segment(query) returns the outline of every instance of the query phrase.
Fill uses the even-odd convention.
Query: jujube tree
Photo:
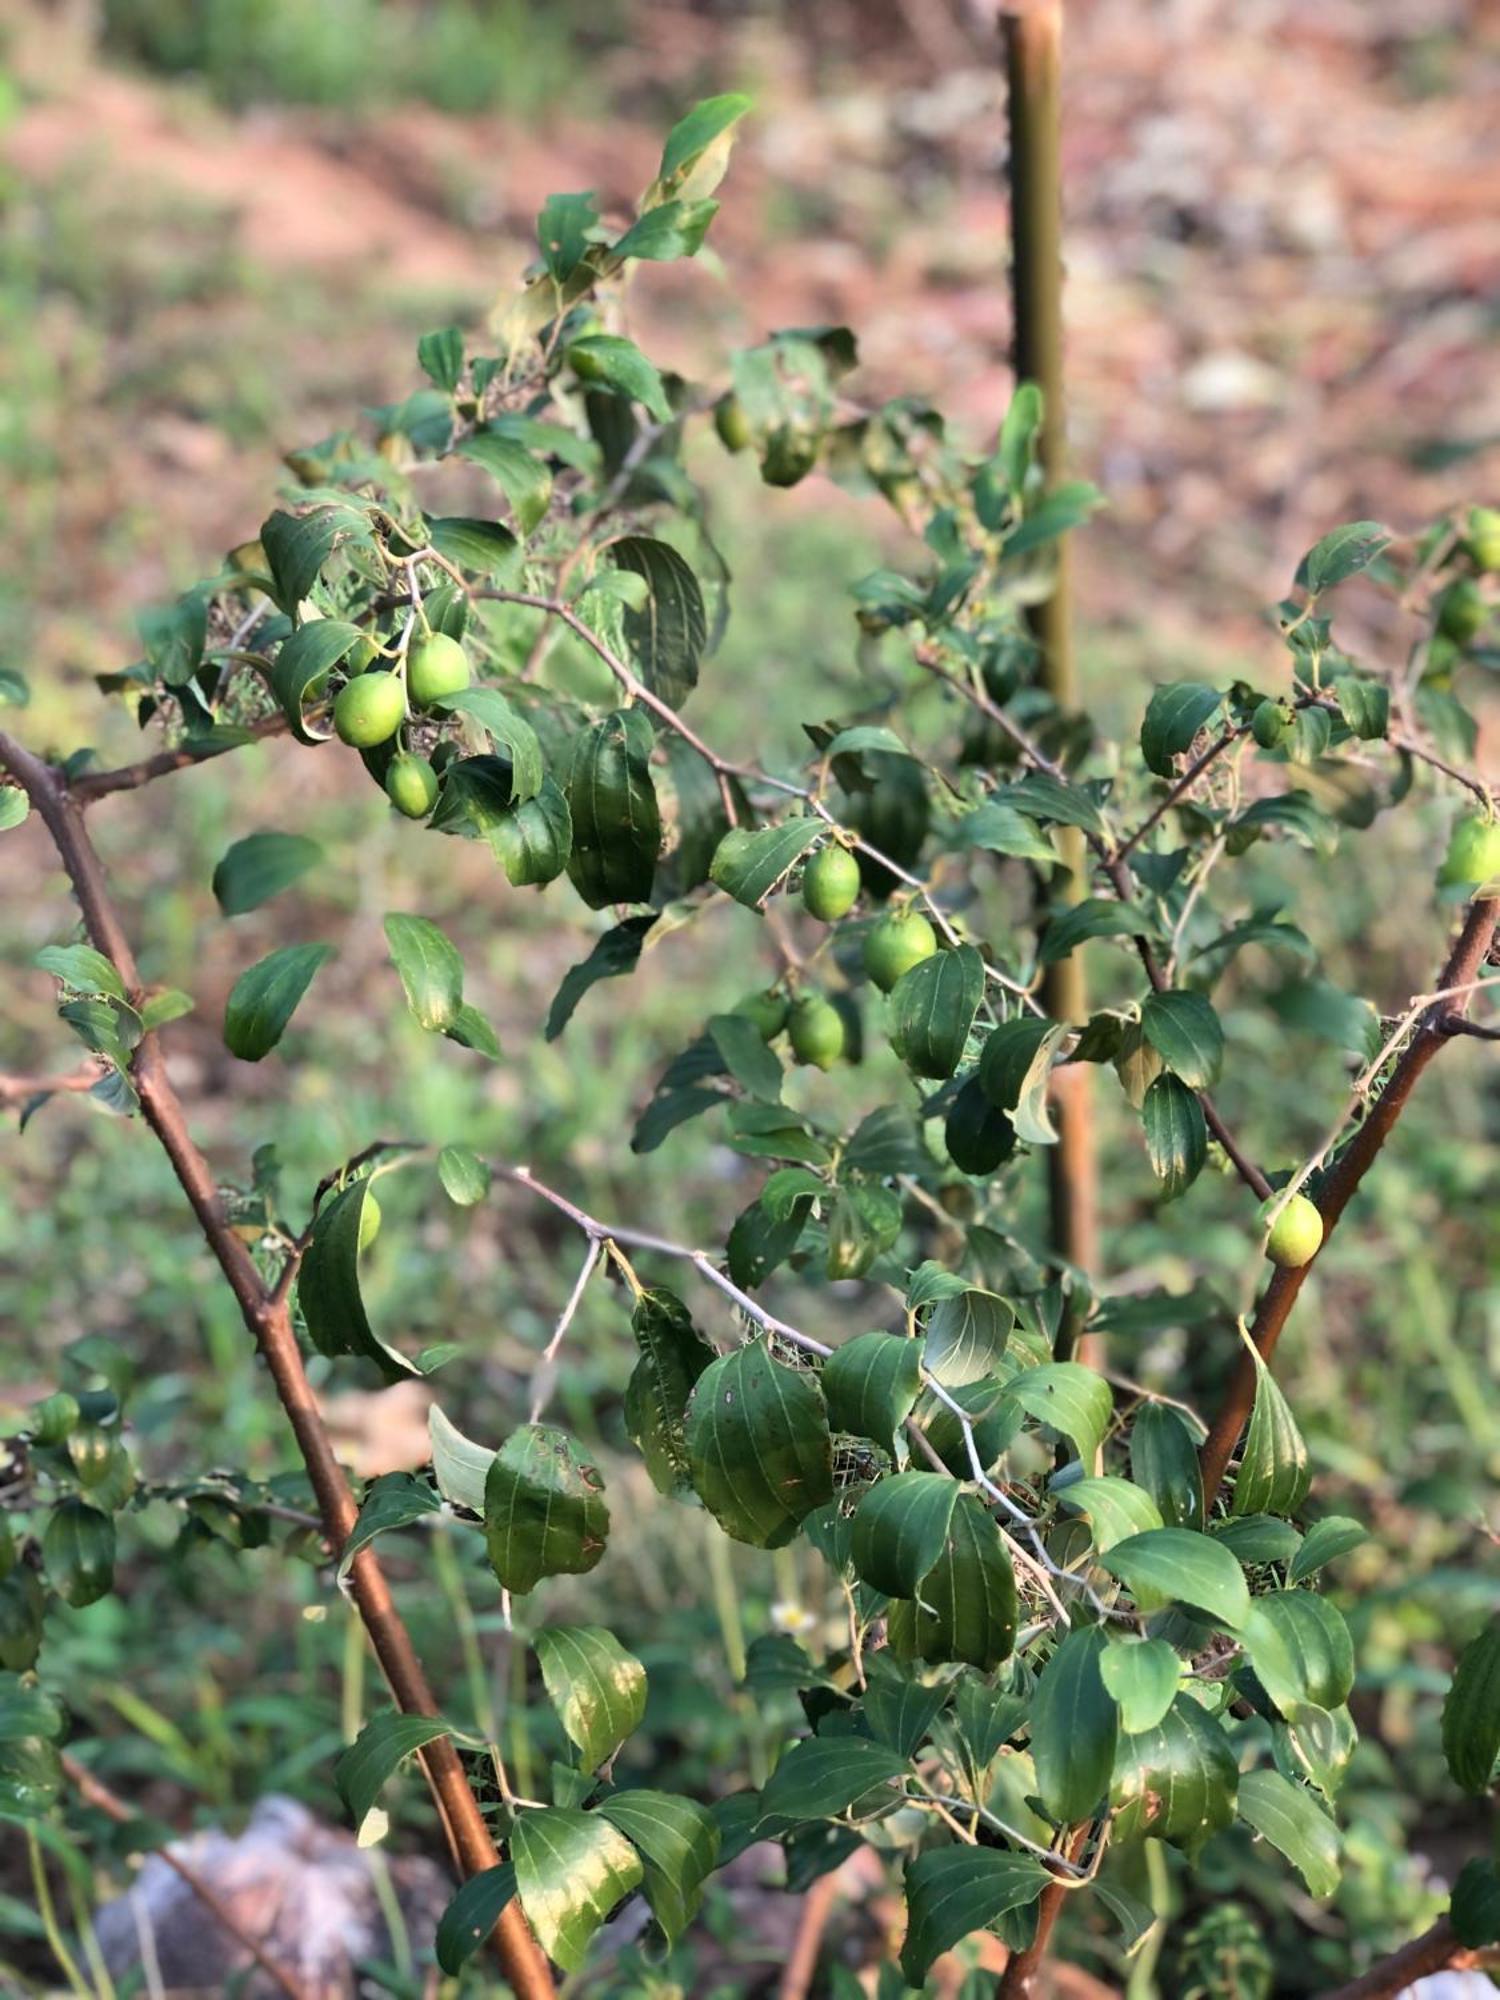
[[[297,484],[215,574],[144,620],[146,657],[107,681],[161,745],[122,769],[0,738],[0,825],[41,817],[77,895],[79,931],[41,952],[96,1097],[147,1124],[164,1147],[286,1409],[336,1577],[351,1590],[394,1698],[339,1763],[339,1788],[360,1822],[405,1757],[420,1759],[463,1882],[436,1942],[453,1971],[493,1932],[513,1991],[546,1994],[616,1903],[640,1890],[669,1940],[689,1926],[713,1869],[748,1841],[828,1831],[827,1865],[874,1837],[905,1887],[901,1979],[921,1989],[937,1957],[980,1928],[1011,1946],[1005,1992],[1028,1993],[1062,1903],[1098,1891],[1127,1932],[1142,1916],[1109,1864],[1147,1839],[1196,1854],[1238,1820],[1271,1845],[1316,1898],[1339,1878],[1339,1784],[1355,1748],[1350,1633],[1320,1584],[1365,1529],[1318,1513],[1302,1434],[1269,1362],[1299,1288],[1427,1063],[1465,1026],[1493,944],[1500,837],[1461,698],[1461,666],[1494,607],[1495,515],[1481,510],[1402,541],[1368,521],[1337,528],[1307,554],[1277,615],[1291,689],[1184,681],[1156,687],[1125,744],[1048,697],[1025,612],[1048,592],[1056,546],[1099,502],[1087,484],[1047,485],[1035,461],[1042,399],[1022,382],[991,450],[971,456],[918,399],[862,407],[849,392],[855,340],[838,326],[783,332],[732,356],[729,383],[704,388],[662,371],[620,329],[616,300],[633,263],[691,257],[708,230],[742,99],[716,98],[679,123],[628,227],[576,193],[546,203],[536,266],[487,353],[448,327],[419,343],[425,388],[289,459]],[[561,984],[546,1029],[558,1037],[599,981],[629,979],[650,944],[688,981],[727,900],[764,916],[765,956],[648,1089],[631,1144],[644,1154],[700,1119],[765,1176],[715,1252],[661,1240],[649,1217],[598,1218],[518,1164],[388,1143],[330,1162],[310,1216],[287,1215],[268,1157],[219,1178],[192,1139],[161,1046],[191,995],[143,987],[87,825],[110,798],[274,736],[286,757],[357,757],[409,829],[487,844],[512,890],[567,882],[611,922]],[[609,1562],[606,1481],[568,1432],[540,1419],[476,1439],[441,1411],[443,1350],[413,1355],[375,1328],[361,1293],[361,1255],[379,1227],[378,1180],[423,1171],[463,1206],[505,1180],[576,1228],[582,1262],[548,1354],[556,1354],[588,1285],[618,1288],[624,1426],[658,1489],[759,1549],[807,1539],[847,1604],[847,1638],[818,1662],[783,1634],[760,1665],[802,1691],[806,1722],[762,1788],[708,1801],[613,1785],[612,1759],[644,1714],[645,1670],[606,1627],[548,1624],[546,1580]],[[1436,790],[1460,809],[1433,891],[1452,905],[1456,941],[1430,992],[1371,1030],[1346,1114],[1312,1161],[1251,1159],[1213,1098],[1234,1058],[1214,998],[1244,951],[1315,955],[1296,922],[1249,899],[1240,863],[1263,842],[1301,849],[1321,895],[1363,819]],[[1017,1241],[1006,1221],[1051,1144],[1053,1080],[1072,1064],[1112,1077],[1138,1127],[1141,1186],[1185,1203],[1206,1171],[1243,1184],[1245,1263],[1271,1262],[1216,1414],[1112,1377],[1076,1358],[1076,1334],[1109,1327],[1108,1286]],[[841,717],[806,716],[806,760],[785,768],[717,748],[683,712],[711,663],[731,593],[685,450],[696,426],[758,459],[769,502],[818,468],[897,511],[913,556],[855,591],[869,700]],[[0,1591],[1,1771],[10,1810],[45,1814],[59,1795],[62,1712],[45,1692],[48,1603],[82,1604],[110,1589],[117,1521],[140,1496],[115,1387],[94,1379],[34,1408]],[[441,1509],[480,1535],[577,1756],[545,1803],[471,1789],[473,1739],[439,1712],[372,1545]],[[438,1375],[431,1475],[391,1474],[356,1492],[338,1465],[303,1366],[306,1350],[389,1381]],[[471,1064],[500,1054],[451,939],[426,915],[387,915],[389,956],[412,1017]],[[288,942],[234,984],[222,1033],[240,1061],[271,1058],[337,945]],[[266,903],[311,864],[293,778],[276,792],[282,827],[235,841],[213,877],[225,915]],[[1361,665],[1335,633],[1337,590],[1361,573],[1426,611],[1427,631],[1398,675]],[[872,1328],[834,1346],[765,1303],[779,1271],[860,1289]],[[1500,1715],[1480,1657],[1450,1702],[1449,1761],[1469,1790],[1489,1784]],[[173,1494],[241,1535],[299,1537],[282,1492],[223,1476]],[[808,1072],[853,1066],[882,1044],[906,1074],[840,1123]],[[1104,998],[1084,1020],[1048,1018],[1046,971],[1087,948]],[[1431,1962],[1482,1937],[1497,1885],[1482,1861]],[[494,516],[439,511],[446,475],[478,468],[499,492]],[[550,670],[558,633],[593,664],[607,699]]]

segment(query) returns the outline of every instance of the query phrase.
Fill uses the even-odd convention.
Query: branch
[[[1500,902],[1486,898],[1473,904],[1437,985],[1446,997],[1430,1006],[1420,1019],[1385,1088],[1324,1181],[1319,1198],[1324,1227],[1324,1246],[1363,1178],[1374,1163],[1422,1072],[1452,1037],[1446,1023],[1466,1010],[1500,918]],[[1246,1352],[1238,1359],[1223,1404],[1200,1454],[1205,1501],[1213,1501],[1254,1401],[1257,1373],[1253,1358]],[[1299,1268],[1277,1268],[1265,1289],[1250,1332],[1261,1359],[1268,1361],[1315,1258]]]
[[[1010,1959],[999,1986],[999,2000],[1032,2000],[1037,1991],[1037,1981],[1050,1944],[1051,1936],[1070,1884],[1055,1877],[1042,1892],[1038,1904],[1036,1927],[1031,1943]],[[1072,1832],[1063,1843],[1063,1857],[1071,1864],[1082,1850],[1089,1836],[1090,1826],[1086,1824]]]
[[[268,1293],[252,1258],[227,1221],[210,1166],[191,1137],[155,1033],[147,1033],[134,1051],[131,1066],[143,1116],[161,1144],[266,1363],[304,1463],[331,1547],[342,1550],[359,1511],[308,1382],[286,1298]],[[113,963],[131,999],[141,996],[140,974],[84,822],[84,806],[52,766],[0,732],[0,760],[26,791],[55,845],[73,887],[91,943]],[[352,1595],[396,1705],[405,1713],[435,1715],[439,1712],[409,1634],[395,1607],[379,1561],[367,1547],[351,1565]],[[444,1735],[418,1753],[457,1864],[466,1877],[496,1865],[499,1857],[454,1745]],[[514,1899],[499,1918],[494,1938],[516,2000],[553,2000],[554,1982]]]
[[[1322,2000],[1392,2000],[1422,1979],[1444,1970],[1472,1970],[1494,1965],[1497,1955],[1493,1948],[1469,1949],[1456,1940],[1450,1920],[1445,1914],[1429,1930],[1385,1958],[1360,1977],[1325,1994]]]
[[[290,2000],[312,2000],[308,1988],[278,1964],[200,1874],[167,1846],[155,1850],[160,1859],[173,1870],[219,1925],[239,1945]],[[63,1771],[84,1800],[117,1824],[128,1825],[138,1816],[82,1763],[65,1750],[60,1759]]]
[[[59,1093],[87,1093],[108,1072],[105,1063],[91,1059],[72,1071],[48,1076],[32,1076],[12,1074],[0,1075],[0,1107],[26,1103],[30,1098]]]
[[[210,746],[195,750],[186,746],[166,749],[136,763],[108,770],[83,773],[69,783],[68,792],[85,806],[114,793],[138,789],[160,777],[206,762],[244,746],[243,741]],[[247,725],[248,739],[257,741],[287,733],[289,725],[284,715],[274,714]]]

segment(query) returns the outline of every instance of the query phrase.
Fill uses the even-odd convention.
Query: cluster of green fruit
[[[333,703],[333,727],[341,740],[360,751],[374,750],[394,739],[407,720],[409,709],[424,709],[469,687],[472,674],[463,647],[446,634],[431,632],[412,641],[406,654],[405,675],[375,665],[349,678]],[[401,814],[422,820],[431,812],[438,793],[438,775],[429,759],[404,749],[391,756],[382,780],[389,799]]]
[[[785,1028],[795,1060],[827,1071],[844,1055],[848,1042],[848,1024],[837,1006],[822,994],[806,991],[792,1001],[774,990],[749,996],[735,1011],[750,1017],[768,1042]],[[888,994],[900,978],[938,951],[938,937],[932,925],[920,911],[909,908],[887,912],[870,925],[863,944],[863,963],[868,977],[879,990]],[[855,855],[843,844],[834,841],[821,848],[804,867],[801,899],[807,912],[821,923],[837,923],[853,909],[861,891],[861,875]]]

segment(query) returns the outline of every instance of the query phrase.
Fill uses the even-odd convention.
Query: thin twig
[[[108,1065],[97,1059],[90,1059],[72,1071],[53,1075],[0,1075],[0,1108],[27,1102],[32,1098],[57,1093],[87,1093],[108,1073]]]
[[[1500,1956],[1494,1949],[1470,1949],[1461,1945],[1455,1936],[1450,1919],[1445,1914],[1429,1930],[1385,1958],[1361,1976],[1325,1994],[1322,2000],[1390,2000],[1428,1977],[1445,1970],[1472,1970],[1495,1965]]]

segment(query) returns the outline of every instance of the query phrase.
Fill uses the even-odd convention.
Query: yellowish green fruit
[[[792,1051],[798,1062],[829,1070],[844,1052],[847,1037],[845,1023],[839,1011],[821,995],[804,995],[790,1009],[789,1036]]]
[[[787,1022],[790,1004],[785,995],[773,989],[747,994],[731,1009],[734,1013],[750,1020],[767,1043],[782,1031]]]
[[[1310,1262],[1321,1246],[1324,1233],[1323,1218],[1313,1202],[1301,1194],[1294,1194],[1282,1209],[1271,1229],[1266,1246],[1266,1254],[1272,1262],[1283,1268],[1299,1268]]]
[[[346,744],[362,749],[375,747],[395,734],[405,718],[405,698],[399,678],[389,672],[373,671],[359,675],[347,682],[335,700],[333,714],[335,731]]]
[[[1476,813],[1460,819],[1454,827],[1447,852],[1439,874],[1439,882],[1445,886],[1485,884],[1500,877],[1500,822]]]
[[[884,915],[867,934],[864,949],[865,968],[873,983],[884,992],[889,992],[904,974],[934,954],[938,948],[938,940],[932,925],[918,910],[908,910]]]
[[[384,787],[393,805],[402,815],[415,819],[425,819],[431,811],[437,797],[438,781],[433,767],[425,758],[409,753],[400,753],[391,760],[385,774]]]
[[[1268,698],[1260,702],[1254,711],[1251,722],[1252,733],[1257,744],[1266,749],[1276,748],[1284,741],[1290,730],[1291,723],[1286,711],[1278,701]]]
[[[382,1212],[374,1194],[371,1190],[366,1193],[360,1215],[358,1246],[360,1251],[366,1251],[378,1236],[382,1221]]]
[[[1459,647],[1466,646],[1484,626],[1489,616],[1489,608],[1483,593],[1473,578],[1463,577],[1453,583],[1442,593],[1438,608],[1438,630]]]
[[[1465,548],[1478,569],[1488,572],[1500,571],[1500,510],[1475,506],[1469,513]]]
[[[766,443],[761,469],[762,480],[767,484],[784,488],[796,485],[812,470],[818,455],[818,439],[783,427],[775,432]]]
[[[467,657],[459,643],[444,633],[432,633],[412,644],[407,657],[407,689],[410,700],[415,706],[425,706],[463,690],[470,684],[471,672]]]
[[[752,440],[752,430],[747,414],[737,396],[730,392],[720,397],[714,408],[714,426],[721,441],[731,453],[742,451]]]
[[[834,922],[846,915],[860,894],[861,878],[858,864],[853,854],[841,845],[834,843],[821,849],[806,866],[803,877],[802,896],[804,906],[813,917],[825,923]]]

